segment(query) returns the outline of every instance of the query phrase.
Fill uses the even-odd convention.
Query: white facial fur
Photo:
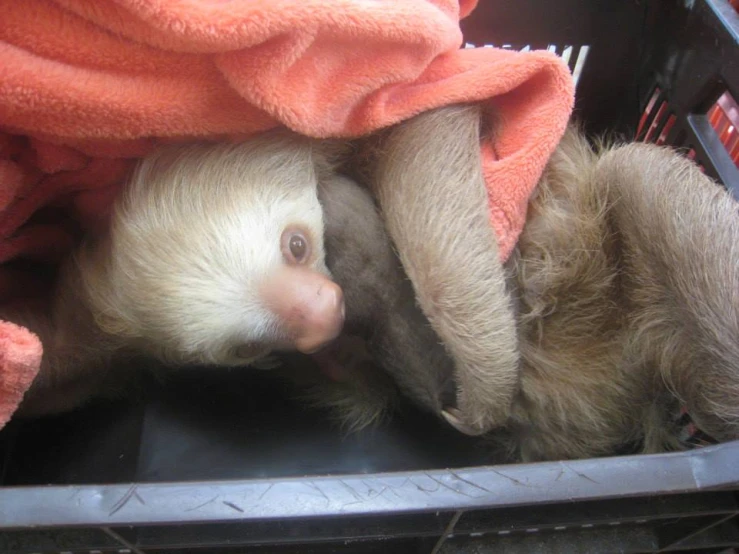
[[[276,320],[262,304],[258,295],[259,284],[283,264],[280,237],[286,226],[299,225],[308,231],[313,255],[310,266],[328,276],[324,261],[322,210],[317,198],[317,180],[314,156],[309,142],[275,135],[267,139],[236,145],[193,145],[166,148],[143,160],[115,209],[109,241],[102,256],[101,273],[85,275],[85,285],[102,328],[111,333],[135,338],[162,359],[175,363],[202,363],[241,366],[268,353],[272,341],[280,338]],[[239,345],[264,343],[264,350],[246,359],[235,354]]]

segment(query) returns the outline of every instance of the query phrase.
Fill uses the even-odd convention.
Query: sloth
[[[479,148],[482,107],[461,104],[428,111],[352,146],[302,137],[286,131],[268,133],[238,144],[168,145],[142,160],[115,205],[108,231],[85,240],[64,264],[50,304],[45,310],[24,305],[6,308],[2,316],[37,331],[45,346],[42,368],[18,413],[31,415],[68,410],[117,385],[134,359],[151,359],[168,365],[271,366],[274,353],[296,351],[314,356],[326,374],[310,392],[314,402],[329,407],[353,430],[378,422],[392,412],[399,393],[466,434],[500,438],[517,460],[545,460],[609,455],[632,443],[647,453],[681,448],[675,415],[685,406],[698,427],[719,441],[739,438],[739,225],[736,201],[693,163],[669,148],[643,144],[595,146],[572,124],[552,156],[529,203],[526,223],[511,258],[501,263],[489,217]]]

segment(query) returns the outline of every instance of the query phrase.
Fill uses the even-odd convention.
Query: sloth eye
[[[296,234],[291,236],[289,243],[289,248],[292,255],[297,259],[302,259],[305,255],[307,251],[307,244],[305,239],[302,235]]]
[[[310,243],[305,232],[298,228],[288,228],[283,232],[281,242],[282,252],[284,257],[288,263],[299,264],[305,263],[308,259],[310,255]]]

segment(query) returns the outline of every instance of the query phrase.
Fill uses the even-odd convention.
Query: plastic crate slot
[[[575,84],[577,84],[581,75],[585,68],[588,57],[590,50],[590,45],[583,45],[579,47],[573,47],[576,60],[572,68]]]
[[[735,165],[739,168],[739,106],[736,101],[728,91],[725,91],[708,111],[707,116],[711,125],[715,131]]]
[[[528,52],[536,50],[546,50],[560,56],[567,64],[573,76],[574,83],[577,84],[585,66],[590,49],[590,45],[575,45],[549,44],[545,45],[536,43],[532,44],[508,44],[508,43],[497,45],[492,43],[478,44],[465,41],[464,48],[474,48],[478,47],[489,48],[500,48],[508,50],[515,50],[523,52]]]
[[[655,142],[657,145],[661,145],[666,144],[669,134],[677,120],[677,117],[673,114],[668,117],[668,118],[661,132],[657,138]]]
[[[735,198],[739,199],[739,167],[731,155],[722,139],[722,135],[731,137],[736,131],[736,126],[730,123],[723,129],[724,122],[721,123],[722,129],[717,130],[711,122],[711,117],[717,114],[710,113],[699,113],[689,114],[686,119],[686,124],[691,136],[687,146],[696,149],[696,161],[704,167],[705,173],[727,187]],[[720,115],[719,120],[723,121]]]
[[[645,142],[652,142],[657,137],[658,137],[661,131],[664,127],[669,116],[669,106],[666,101],[663,101],[657,110],[654,120],[647,130],[644,139]]]
[[[665,102],[663,94],[659,87],[655,87],[654,91],[641,115],[636,135],[637,140],[645,140],[645,134],[651,127],[657,115],[657,107],[661,107]]]
[[[581,51],[583,47],[575,45],[571,46],[565,46],[564,50],[562,51],[561,56],[568,65],[571,71],[574,75],[575,70],[580,59]]]
[[[658,99],[659,103],[656,102],[648,114],[643,126],[637,135],[638,138],[644,142],[656,142],[661,137],[668,122],[672,119],[672,125],[674,125],[674,115],[670,112],[670,107],[666,100],[660,95]]]

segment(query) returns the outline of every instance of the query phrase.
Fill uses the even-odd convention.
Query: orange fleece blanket
[[[71,249],[75,231],[93,231],[103,222],[120,183],[135,160],[160,142],[195,138],[234,139],[282,125],[312,137],[350,137],[369,133],[431,108],[463,101],[490,101],[500,116],[495,144],[482,144],[491,215],[504,259],[511,252],[525,220],[526,203],[571,114],[574,92],[571,74],[563,61],[549,52],[517,52],[491,48],[463,48],[459,20],[473,12],[475,0],[0,0],[0,264],[20,257],[54,261]],[[40,362],[41,350],[21,328],[0,322],[0,427],[9,418],[24,386],[28,386]],[[29,282],[0,265],[0,302],[16,297]]]

